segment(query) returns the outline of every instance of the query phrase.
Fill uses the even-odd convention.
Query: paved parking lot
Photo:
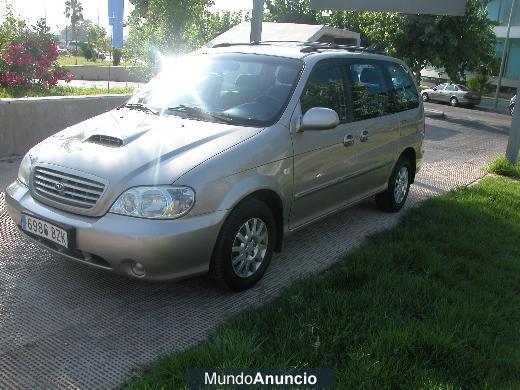
[[[21,237],[5,213],[3,194],[0,194],[0,388],[104,388],[117,386],[139,371],[140,366],[169,351],[177,351],[199,342],[223,320],[245,308],[259,304],[273,298],[294,279],[325,269],[335,262],[340,255],[360,244],[368,234],[393,226],[402,214],[390,215],[379,212],[371,200],[311,226],[286,240],[284,251],[275,257],[265,278],[252,290],[237,294],[226,293],[213,288],[204,278],[168,283],[145,283],[94,270],[60,258],[38,247]],[[459,186],[469,184],[483,176],[482,168],[494,157],[505,150],[510,120],[509,116],[442,106],[448,117],[443,120],[427,119],[426,160],[410,195],[407,209],[427,198]],[[16,162],[0,161],[0,185],[1,189],[16,176]],[[439,109],[438,105],[427,105]]]

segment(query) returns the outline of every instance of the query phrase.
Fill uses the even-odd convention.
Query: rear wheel
[[[210,268],[211,277],[221,286],[236,291],[241,291],[249,288],[256,284],[263,276],[271,260],[275,246],[276,234],[276,223],[270,208],[264,203],[255,199],[248,199],[239,204],[230,214],[223,226],[217,240]]]
[[[390,177],[387,190],[375,196],[376,204],[381,210],[389,212],[397,212],[403,207],[407,199],[412,177],[411,162],[405,157],[401,157],[395,166]]]
[[[451,106],[456,107],[458,104],[458,99],[456,97],[452,97],[450,100],[450,102]]]

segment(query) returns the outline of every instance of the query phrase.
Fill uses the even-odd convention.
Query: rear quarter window
[[[419,107],[419,94],[411,76],[407,70],[400,64],[387,62],[384,65],[387,71],[391,86],[388,96],[389,97],[388,102],[387,112],[394,113],[405,111]]]

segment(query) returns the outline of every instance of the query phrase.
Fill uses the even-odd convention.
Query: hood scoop
[[[101,135],[97,134],[99,135],[93,135],[86,140],[85,142],[93,143],[98,144],[103,146],[112,147],[116,148],[121,147],[124,145],[124,141],[122,139],[115,137],[105,135]]]

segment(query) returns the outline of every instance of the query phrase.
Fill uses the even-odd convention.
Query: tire
[[[450,100],[450,104],[452,107],[456,107],[458,104],[458,99],[456,97],[452,97]]]
[[[251,288],[261,279],[269,265],[274,251],[276,238],[276,223],[270,208],[264,203],[256,199],[247,199],[236,206],[225,221],[218,236],[210,266],[210,277],[220,286],[237,292]],[[247,228],[254,234],[249,235]]]
[[[427,102],[431,99],[429,99],[429,95],[427,93],[423,93],[422,96],[422,97],[423,102]]]
[[[509,109],[510,109],[510,114],[512,117],[514,113],[514,109],[515,105],[513,105],[515,104],[511,105]]]
[[[389,179],[387,190],[375,196],[377,206],[382,210],[388,212],[397,212],[401,210],[407,199],[411,182],[412,169],[409,159],[405,157],[401,157],[396,164]]]

